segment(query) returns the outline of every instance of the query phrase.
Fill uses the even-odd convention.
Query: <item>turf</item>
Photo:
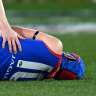
[[[44,3],[32,2],[26,3],[20,2],[22,3],[18,2],[14,2],[8,3],[6,2],[4,3],[5,9],[9,9],[13,10],[11,9],[16,10],[72,10],[77,9],[75,10],[80,9],[96,9],[96,3],[90,2],[50,2]]]
[[[85,75],[83,79],[81,80],[72,80],[66,81],[68,80],[62,81],[56,81],[52,79],[48,80],[40,81],[16,82],[0,82],[0,96],[96,96],[96,63],[96,57],[95,59],[96,51],[95,53],[96,47],[95,43],[96,41],[96,34],[88,34],[83,33],[79,34],[71,34],[53,35],[55,36],[61,40],[64,46],[64,51],[67,51],[76,53],[80,55],[84,60],[85,65],[86,69]]]
[[[14,24],[12,25],[17,24],[17,25],[20,24],[33,24],[31,25],[40,24],[54,24],[52,25],[60,23],[58,24],[69,24],[84,23],[95,23],[96,21],[96,15],[89,17],[91,16],[84,16],[86,17],[82,16],[81,17],[79,16],[71,16],[73,15],[67,16],[50,16],[50,14],[48,18],[48,16],[44,16],[44,15],[40,17],[38,13],[38,16],[36,17],[32,17],[32,15],[30,16],[25,16],[24,18],[23,14],[24,15],[23,13],[21,17],[19,16],[15,17],[15,18],[14,20],[14,16],[8,15],[7,16],[10,23],[10,24]]]

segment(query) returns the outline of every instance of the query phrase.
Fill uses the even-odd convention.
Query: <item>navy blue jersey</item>
[[[37,40],[27,39],[23,40],[19,40],[21,44],[22,48],[22,52],[19,52],[18,47],[17,50],[17,54],[9,53],[8,44],[6,41],[5,48],[6,49],[2,49],[2,42],[3,38],[1,37],[0,37],[0,80],[4,80],[17,81],[37,80],[41,80],[46,77],[50,78],[53,76],[49,77],[51,76],[48,77],[48,76],[52,70],[53,71],[55,70],[53,69],[59,66],[60,66],[61,60],[62,55],[59,55],[53,52],[43,41]]]

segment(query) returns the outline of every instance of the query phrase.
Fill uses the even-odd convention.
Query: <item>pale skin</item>
[[[21,45],[18,39],[18,38],[24,40],[25,38],[21,36],[10,27],[12,26],[10,26],[6,17],[3,5],[2,0],[0,0],[0,34],[3,38],[2,47],[4,50],[5,46],[5,42],[8,41],[9,51],[11,54],[12,52],[12,46],[13,48],[14,54],[17,54],[16,45],[16,43],[19,49],[19,51],[22,51]]]
[[[11,54],[12,52],[12,47],[15,55],[16,53],[17,55],[16,43],[19,49],[19,51],[22,51],[21,45],[18,39],[20,39],[24,40],[26,38],[32,39],[33,36],[36,31],[36,30],[25,28],[18,27],[14,26],[12,27],[10,26],[6,17],[3,5],[2,0],[0,0],[0,36],[4,37],[3,38],[2,47],[4,50],[5,46],[5,42],[8,41],[9,51]],[[62,44],[60,40],[54,37],[41,32],[37,35],[36,39],[39,40],[41,40],[45,42],[51,49],[52,50],[56,53],[58,54],[62,54],[62,51],[63,47],[62,49]]]
[[[58,39],[57,38],[50,35],[46,34],[42,32],[41,32],[36,36],[36,40],[40,40],[45,42],[51,50],[57,54],[61,55],[63,50],[62,42]],[[25,38],[32,39],[33,36],[37,30],[26,28],[16,26],[12,26],[11,28],[20,35]],[[0,35],[1,37],[1,33],[0,31]]]
[[[61,41],[57,38],[50,35],[46,34],[42,32],[41,32],[36,36],[36,40],[40,40],[45,42],[51,50],[55,52],[56,53],[61,55],[63,51],[63,46]],[[25,38],[32,39],[33,37],[33,36],[37,30],[26,28],[16,26],[12,26],[11,28],[20,35]]]

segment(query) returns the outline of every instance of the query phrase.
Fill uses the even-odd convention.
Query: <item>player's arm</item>
[[[40,40],[46,43],[49,48],[53,51],[58,54],[62,54],[63,47],[61,41],[55,37],[52,36],[44,33],[42,32],[41,32],[36,36],[36,40]],[[37,30],[25,28],[14,26],[10,27],[20,35],[24,37],[25,38],[32,39],[33,37],[33,36]]]
[[[13,47],[14,53],[16,54],[17,52],[16,48],[16,44],[17,44],[20,51],[21,51],[21,46],[19,42],[18,38],[23,39],[25,39],[23,37],[18,34],[13,30],[11,28],[7,20],[4,9],[3,5],[2,0],[0,0],[0,35],[3,37],[2,48],[5,48],[5,42],[8,41],[8,43],[10,54],[12,51],[12,45]]]

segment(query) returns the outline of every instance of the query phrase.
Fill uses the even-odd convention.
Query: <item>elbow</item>
[[[56,37],[56,42],[55,40],[56,45],[55,46],[56,50],[55,50],[57,54],[62,54],[63,50],[63,46],[62,42],[58,39]]]

